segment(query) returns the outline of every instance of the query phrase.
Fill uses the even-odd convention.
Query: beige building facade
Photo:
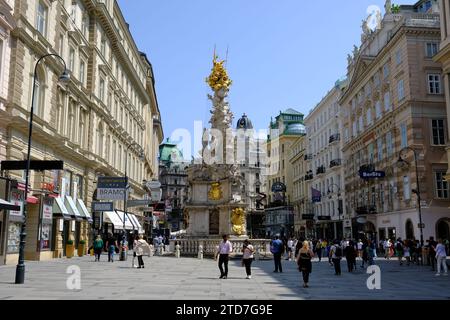
[[[154,88],[154,79],[152,67],[145,55],[138,50],[118,5],[117,1],[75,1],[15,0],[14,15],[17,25],[13,31],[8,95],[2,123],[6,126],[6,135],[2,137],[0,144],[4,146],[4,157],[8,160],[24,160],[26,155],[29,115],[33,85],[33,71],[37,60],[47,54],[58,54],[64,59],[71,76],[70,82],[65,85],[58,82],[58,77],[64,69],[60,60],[49,56],[38,65],[34,108],[33,135],[31,155],[33,160],[64,160],[64,171],[32,172],[30,183],[31,191],[28,197],[26,259],[43,260],[65,256],[65,244],[71,239],[76,246],[84,241],[89,244],[93,237],[91,203],[96,200],[96,184],[100,176],[123,176],[127,172],[131,189],[130,199],[143,199],[147,194],[143,182],[157,178],[157,148],[162,139],[161,121]],[[17,262],[17,240],[21,222],[11,221],[9,229],[9,253],[6,258],[7,263]],[[8,176],[19,181],[18,200],[23,199],[23,187],[24,179],[22,171],[7,171]],[[111,221],[104,215],[104,232],[119,233],[121,228],[117,220]],[[141,213],[135,212],[141,227],[145,221]],[[115,208],[123,210],[123,201],[115,201]]]
[[[318,239],[339,239],[352,234],[347,213],[343,205],[345,201],[344,178],[344,160],[342,152],[343,146],[341,108],[339,100],[347,84],[346,80],[337,81],[335,85],[316,106],[305,119],[305,123],[308,139],[306,160],[309,166],[308,179],[308,186],[310,197],[306,200],[314,209],[315,234]]]
[[[421,230],[425,239],[431,236],[449,237],[439,231],[450,215],[448,183],[444,180],[448,167],[445,149],[448,141],[447,118],[443,87],[443,78],[441,65],[433,61],[440,39],[440,27],[438,7],[435,3],[427,5],[426,1],[420,1],[412,6],[400,6],[400,11],[393,14],[389,7],[381,23],[380,28],[372,32],[365,30],[361,47],[354,50],[353,55],[349,57],[349,85],[340,102],[343,108],[343,117],[345,173],[346,210],[352,213],[353,238],[364,236],[378,240],[389,238],[420,239]],[[419,187],[422,201],[420,214],[417,193]],[[417,177],[413,149],[417,155]],[[424,225],[419,226],[420,216]],[[400,157],[408,163],[399,162]],[[367,175],[363,180],[361,174]]]

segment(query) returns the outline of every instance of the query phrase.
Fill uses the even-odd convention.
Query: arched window
[[[33,113],[39,117],[43,117],[44,113],[44,109],[45,89],[45,76],[44,71],[42,67],[38,67],[36,71],[34,98],[34,106]]]

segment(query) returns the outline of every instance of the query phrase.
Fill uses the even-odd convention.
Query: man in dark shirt
[[[429,242],[429,257],[433,272],[434,270],[435,272],[435,266],[436,252],[435,248],[436,250],[437,243],[434,239],[434,237],[430,237]]]
[[[273,241],[272,240],[271,249],[272,253],[274,256],[275,269],[274,272],[277,273],[279,272],[282,273],[281,257],[283,253],[284,249],[284,245],[282,241],[280,240],[278,236],[277,235]]]

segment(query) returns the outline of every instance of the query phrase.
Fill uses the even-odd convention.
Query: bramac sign
[[[128,179],[124,177],[99,177],[98,181],[97,198],[99,200],[123,200],[125,196],[126,189],[128,185]]]
[[[369,179],[384,178],[385,176],[385,172],[383,171],[374,171],[372,172],[360,172],[360,177],[363,179]]]
[[[116,189],[102,188],[98,188],[97,191],[97,199],[100,200],[122,200],[124,199],[126,190],[124,189]]]

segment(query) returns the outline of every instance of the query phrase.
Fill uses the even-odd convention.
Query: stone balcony
[[[329,140],[329,144],[332,144],[340,141],[341,137],[340,138],[340,134],[336,133],[338,134],[334,134],[330,136]]]
[[[335,159],[331,161],[330,164],[330,168],[333,168],[338,167],[342,165],[342,160],[340,159]]]

